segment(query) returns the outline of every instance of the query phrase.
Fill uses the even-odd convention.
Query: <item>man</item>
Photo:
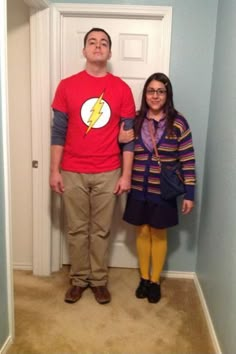
[[[121,121],[126,130],[132,126],[135,110],[133,97],[130,89],[126,83],[119,78],[107,72],[107,63],[111,56],[111,38],[105,30],[98,28],[93,28],[85,35],[83,52],[86,62],[85,70],[61,81],[58,86],[52,105],[54,112],[52,132],[50,183],[52,190],[62,195],[67,219],[69,252],[71,268],[70,275],[72,285],[65,294],[65,302],[72,303],[78,301],[86,288],[90,287],[98,303],[102,304],[110,302],[111,296],[107,288],[108,274],[108,255],[109,239],[112,216],[117,196],[130,190],[131,169],[133,158],[132,146],[128,143],[122,144],[123,150],[121,159],[118,138]],[[120,167],[122,158],[122,169]]]

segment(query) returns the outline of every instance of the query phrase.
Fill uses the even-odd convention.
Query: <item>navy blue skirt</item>
[[[135,199],[129,193],[128,196],[127,201],[123,217],[123,220],[133,225],[140,226],[146,224],[152,227],[157,228],[166,228],[174,226],[178,224],[178,212],[177,203],[175,199],[169,202],[161,202],[157,204],[151,201],[147,200],[144,201]]]

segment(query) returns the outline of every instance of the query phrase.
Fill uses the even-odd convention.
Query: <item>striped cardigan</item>
[[[190,200],[194,200],[194,188],[196,180],[195,175],[195,160],[192,139],[192,135],[188,124],[184,116],[178,115],[174,122],[172,136],[167,137],[165,130],[157,145],[158,151],[162,162],[172,163],[178,160],[181,162],[185,187],[185,194],[184,198]],[[134,160],[132,174],[132,182],[131,193],[132,197],[142,200],[151,200],[158,203],[161,199],[160,184],[160,167],[157,161],[154,151],[149,151],[144,144],[140,135],[135,141]]]

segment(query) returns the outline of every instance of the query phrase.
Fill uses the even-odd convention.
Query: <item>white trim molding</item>
[[[1,349],[0,347],[0,354],[7,354],[8,351],[13,342],[13,338],[10,336],[9,336],[3,345]]]
[[[1,270],[3,273],[3,280],[6,276],[6,294],[7,298],[6,307],[6,311],[8,318],[8,336],[3,347],[4,349],[0,348],[1,351],[7,349],[14,337],[14,307],[13,280],[12,257],[12,230],[11,197],[11,192],[10,185],[11,187],[10,170],[10,153],[9,122],[8,99],[8,81],[7,58],[7,1],[0,1],[0,44],[1,42],[0,50],[0,89],[1,93],[0,98],[0,111],[2,130],[1,128],[2,142],[2,151],[3,159],[2,174],[4,189],[4,201],[2,201],[2,209],[4,209],[4,235],[2,236],[5,240],[6,268],[6,270]],[[1,321],[5,321],[7,319],[1,319]]]
[[[38,11],[32,8],[30,18],[30,26],[31,36],[30,40],[31,52],[31,105],[32,127],[32,160],[37,162],[38,166],[33,169],[33,273],[36,275],[42,275],[47,276],[51,274],[51,207],[50,203],[51,197],[51,192],[49,186],[50,132],[50,120],[51,115],[50,102],[50,8]]]
[[[14,263],[13,266],[13,270],[21,270],[28,271],[26,270],[32,271],[33,269],[33,268],[32,264],[20,263]]]
[[[195,273],[194,272],[190,272],[174,271],[163,271],[161,274],[162,277],[167,278],[185,279],[194,279],[195,275]]]
[[[171,20],[172,12],[172,6],[152,6],[140,5],[136,6],[132,5],[123,5],[101,4],[94,4],[64,3],[56,3],[52,6],[62,15],[68,15],[91,16],[97,15],[97,17],[106,17],[110,18],[113,16],[116,18],[122,17],[139,18],[153,18],[166,19]]]

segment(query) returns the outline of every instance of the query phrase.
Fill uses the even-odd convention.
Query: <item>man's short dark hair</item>
[[[103,29],[101,28],[93,28],[85,34],[84,41],[84,48],[86,45],[87,39],[90,33],[93,32],[102,32],[108,37],[109,49],[111,49],[112,43],[110,35]]]

